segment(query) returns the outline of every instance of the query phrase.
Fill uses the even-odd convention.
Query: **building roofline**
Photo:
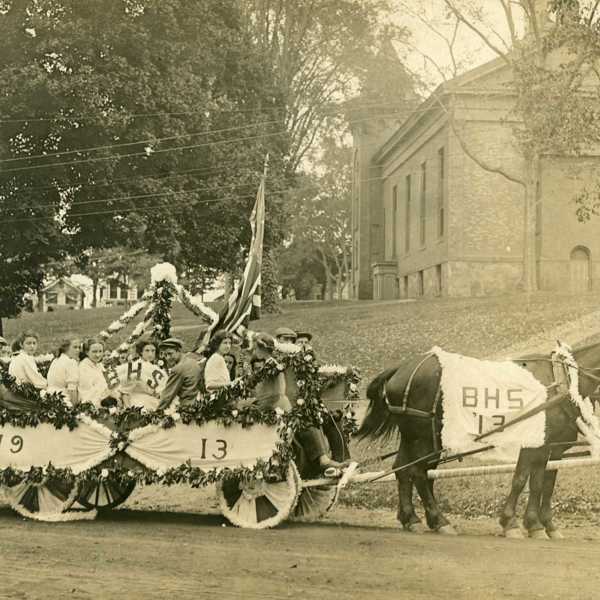
[[[467,85],[506,66],[505,60],[499,57],[466,72],[450,80],[439,85],[411,114],[381,146],[373,156],[372,163],[381,164],[390,153],[417,127],[429,116],[441,113],[443,102],[452,95],[458,95],[462,93],[472,93],[478,90],[466,89]],[[498,93],[507,93],[507,90],[495,90],[491,89],[481,93],[491,94]]]
[[[85,293],[83,289],[78,286],[70,281],[64,276],[56,279],[40,290],[41,292],[45,292],[57,284],[62,282],[63,283],[80,293],[83,294]]]

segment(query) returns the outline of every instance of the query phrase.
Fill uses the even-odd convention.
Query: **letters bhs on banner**
[[[473,449],[478,446],[493,444],[496,448],[485,453],[486,460],[515,461],[522,447],[539,447],[545,443],[545,412],[541,412],[506,430],[493,435],[480,442],[474,442],[475,437],[496,427],[501,426],[546,401],[547,394],[545,386],[534,377],[529,371],[510,361],[497,362],[480,360],[447,352],[435,347],[432,351],[436,356],[442,368],[443,419],[442,438],[443,447],[453,452],[459,452]]]

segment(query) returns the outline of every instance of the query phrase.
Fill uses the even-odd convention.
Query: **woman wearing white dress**
[[[231,382],[230,373],[225,360],[224,356],[230,352],[231,348],[231,337],[229,333],[223,330],[218,330],[210,339],[206,353],[208,356],[204,369],[204,384],[207,391],[210,392],[225,386]]]
[[[57,351],[57,356],[52,362],[48,371],[47,377],[48,383],[48,391],[53,392],[62,392],[68,400],[73,403],[77,403],[77,391],[79,379],[79,371],[78,360],[82,345],[80,339],[67,339],[62,342]]]
[[[104,353],[104,344],[102,340],[97,338],[92,338],[85,341],[81,355],[82,360],[79,364],[79,376],[78,393],[80,402],[89,402],[99,408],[102,404],[103,400],[111,395],[104,373],[103,359]]]
[[[38,346],[38,335],[29,329],[20,334],[14,344],[15,348],[18,352],[11,360],[9,366],[9,374],[14,377],[18,384],[23,384],[27,383],[32,385],[38,389],[47,389],[47,381],[40,373],[35,360],[35,356]]]

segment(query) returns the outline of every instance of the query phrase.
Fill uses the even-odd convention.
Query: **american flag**
[[[209,339],[213,332],[222,329],[233,333],[242,325],[246,325],[248,321],[260,319],[261,295],[261,272],[263,248],[265,209],[265,176],[263,175],[258,191],[255,205],[250,218],[252,233],[252,239],[248,258],[242,280],[236,284],[229,298],[228,302],[220,311],[218,321],[212,325],[206,336],[205,341]]]

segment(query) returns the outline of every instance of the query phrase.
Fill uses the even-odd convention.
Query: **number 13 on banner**
[[[23,438],[19,435],[14,435],[10,438],[10,442],[3,434],[0,434],[0,451],[7,449],[14,454],[21,452],[23,448]]]
[[[477,434],[480,435],[484,433],[488,430],[496,427],[500,427],[504,425],[506,421],[505,415],[495,415],[487,416],[477,413],[473,413],[474,418],[475,418]]]

